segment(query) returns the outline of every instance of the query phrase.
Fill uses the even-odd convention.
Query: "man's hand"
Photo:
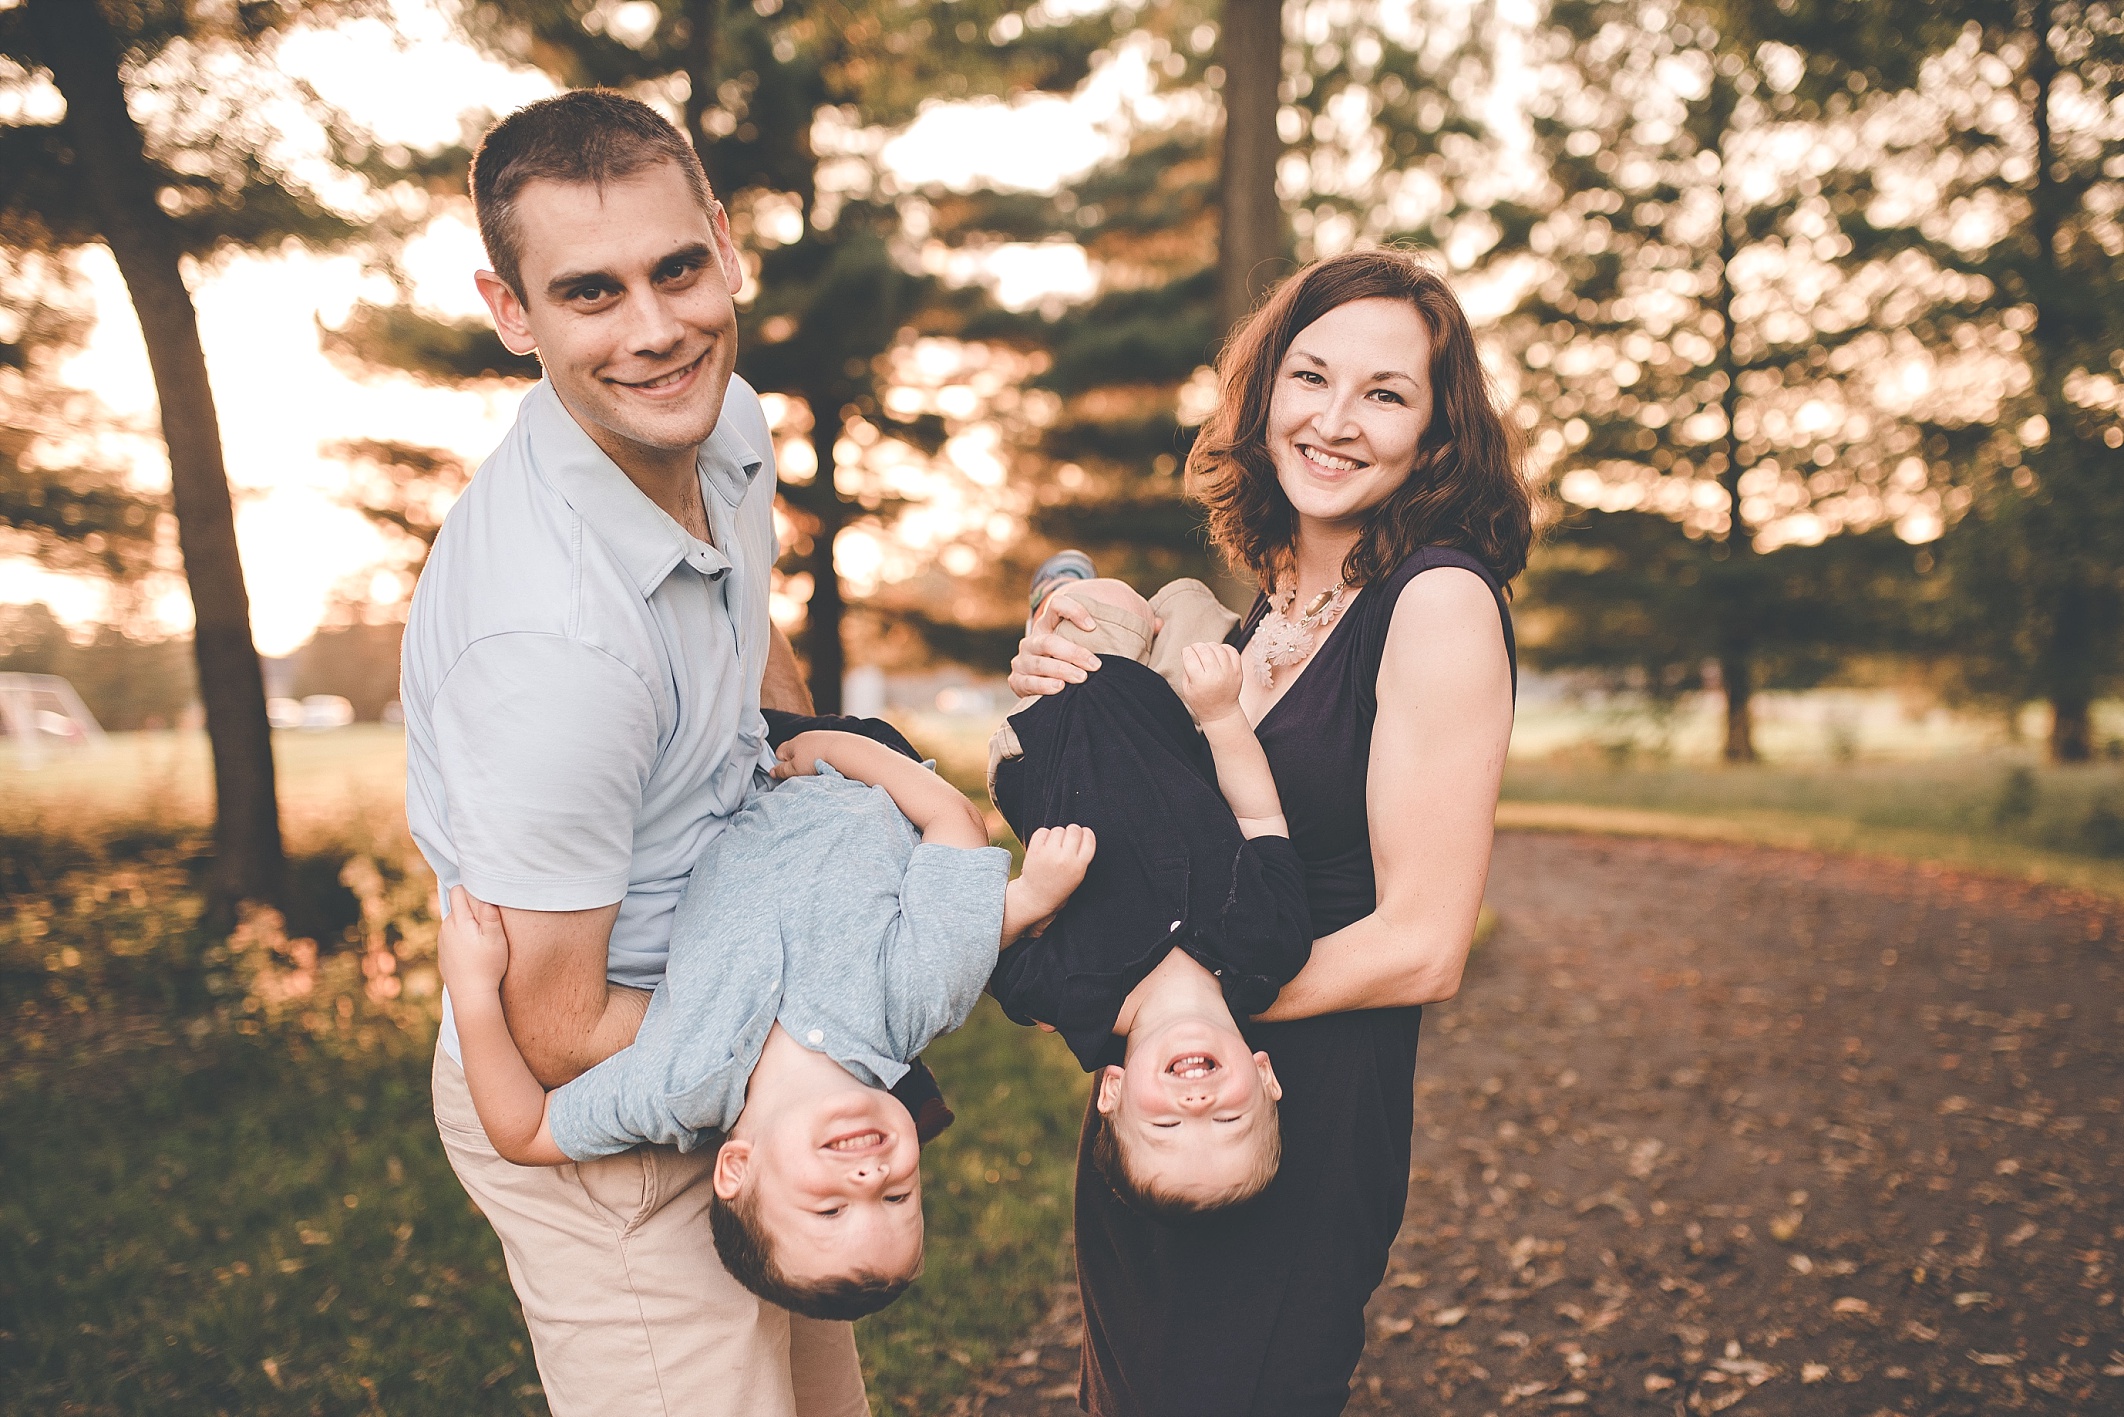
[[[1049,594],[1028,628],[1013,659],[1008,682],[1013,692],[1021,696],[1043,696],[1059,692],[1068,683],[1083,683],[1088,673],[1098,670],[1100,661],[1092,651],[1055,633],[1055,627],[1064,619],[1089,632],[1097,630],[1097,621],[1090,610],[1070,597],[1066,589]]]
[[[1243,673],[1240,652],[1233,646],[1221,643],[1188,644],[1183,650],[1183,678],[1181,696],[1199,724],[1207,724],[1238,712]]]
[[[460,885],[452,888],[449,911],[441,926],[439,939],[440,967],[444,982],[455,998],[466,999],[477,993],[498,995],[509,965],[509,946],[499,908],[474,898]]]

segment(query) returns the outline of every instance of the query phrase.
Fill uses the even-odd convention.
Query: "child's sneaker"
[[[1033,575],[1030,597],[1031,618],[1036,618],[1043,602],[1050,594],[1068,582],[1095,579],[1097,574],[1089,556],[1080,550],[1068,549],[1055,554],[1042,563]]]

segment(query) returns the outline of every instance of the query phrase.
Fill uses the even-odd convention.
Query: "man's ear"
[[[742,1190],[747,1173],[752,1152],[752,1142],[727,1138],[718,1151],[713,1171],[712,1184],[716,1195],[726,1203],[734,1203]]]
[[[533,353],[538,343],[528,325],[523,304],[517,294],[504,280],[491,270],[479,270],[474,275],[475,284],[489,309],[502,344],[513,354],[520,356]]]
[[[1258,1051],[1253,1054],[1253,1060],[1261,1078],[1264,1089],[1272,1100],[1280,1101],[1283,1091],[1277,1078],[1269,1055],[1264,1051]]]
[[[745,271],[730,231],[726,210],[720,200],[711,203],[710,217],[718,263],[723,273],[728,291],[734,301],[741,293],[744,285]]]
[[[1121,1099],[1124,1072],[1122,1068],[1109,1065],[1101,1071],[1098,1084],[1096,1104],[1099,1112],[1105,1116],[1112,1116],[1118,1109]]]

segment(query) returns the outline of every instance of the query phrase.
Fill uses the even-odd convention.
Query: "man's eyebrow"
[[[558,297],[563,296],[574,288],[587,284],[595,283],[619,287],[625,283],[610,272],[603,270],[565,272],[548,281],[545,288],[547,295]],[[653,262],[652,268],[660,267],[674,260],[707,260],[714,255],[709,245],[703,242],[693,242],[662,255]]]

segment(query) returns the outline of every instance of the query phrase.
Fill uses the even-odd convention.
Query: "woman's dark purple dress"
[[[1365,1337],[1363,1311],[1383,1272],[1406,1202],[1413,1120],[1413,1078],[1421,1010],[1410,1006],[1251,1026],[1252,1041],[1269,1052],[1282,1084],[1283,1166],[1272,1185],[1247,1206],[1174,1224],[1149,1219],[1121,1203],[1088,1160],[1097,1111],[1087,1110],[1076,1178],[1076,1246],[1086,1321],[1081,1399],[1098,1417],[1321,1417],[1342,1412]],[[1385,581],[1365,588],[1257,729],[1281,792],[1293,844],[1305,866],[1315,935],[1326,936],[1373,912],[1376,898],[1365,792],[1378,672],[1395,603],[1409,579],[1432,567],[1459,566],[1481,575],[1497,599],[1509,656],[1514,651],[1509,613],[1496,577],[1466,553],[1433,547],[1415,554]],[[1231,639],[1243,647],[1267,608],[1259,600]]]

